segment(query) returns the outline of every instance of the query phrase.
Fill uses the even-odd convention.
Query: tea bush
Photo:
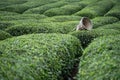
[[[0,8],[3,8],[10,5],[18,4],[22,4],[28,1],[26,0],[11,0],[13,1],[9,0],[0,0]]]
[[[48,10],[44,12],[45,15],[50,16],[63,15],[70,15],[78,11],[84,7],[81,5],[75,5],[71,4],[73,5],[68,4],[68,5],[63,6],[59,8],[53,8]]]
[[[6,31],[12,35],[15,36],[23,35],[24,34],[39,33],[64,33],[64,34],[69,32],[72,31],[73,31],[73,30],[77,24],[79,22],[77,21],[70,21],[68,22],[64,22],[60,23],[62,22],[57,22],[43,23],[38,23],[40,24],[36,23],[31,23],[33,22],[29,23],[25,23],[13,26],[10,27],[5,30]]]
[[[114,4],[113,3],[112,1],[108,0],[101,0],[103,1],[99,1],[95,3],[93,3],[89,5],[83,9],[76,13],[75,14],[75,15],[84,16],[91,18],[93,18],[97,16],[103,16],[106,12],[110,10]]]
[[[107,16],[112,16],[116,17],[120,19],[120,10],[119,12],[120,7],[120,3],[118,1],[117,3],[109,12],[104,15]]]
[[[1,21],[0,24],[0,30],[4,30],[14,24],[11,24],[13,23]]]
[[[16,4],[8,6],[7,6],[3,8],[0,9],[0,10],[5,11],[14,12],[18,13],[22,13],[29,8],[27,5],[24,5],[24,6],[20,4]]]
[[[94,29],[95,28],[96,28],[100,26],[106,25],[107,24],[111,24],[116,22],[120,20],[119,19],[115,17],[94,17],[96,18],[92,19]]]
[[[81,0],[63,0],[61,1],[70,2],[79,2]]]
[[[99,27],[100,30],[101,28],[104,29],[111,29],[120,30],[120,21],[115,23],[102,26]]]
[[[112,29],[94,29],[90,31],[77,31],[69,33],[70,34],[78,38],[81,42],[82,47],[85,48],[86,48],[91,41],[96,38],[102,36],[113,35],[120,34],[120,31]]]
[[[83,56],[81,58],[81,63],[79,67],[79,71],[78,78],[77,80],[119,80],[120,78],[120,67],[119,62],[120,64],[120,57],[119,59],[120,53],[119,55],[120,49],[120,35],[115,35],[117,36],[112,35],[114,36],[106,36],[95,39],[85,50],[83,53]]]
[[[43,19],[40,20],[40,22],[62,22],[75,21],[79,21],[81,18],[82,17],[78,16],[70,15],[71,16],[67,15],[66,16],[62,15],[64,16],[56,16],[50,17]],[[80,22],[78,22],[78,23],[79,23]]]
[[[8,15],[11,16],[18,15],[18,13],[5,11],[0,11],[0,17]]]
[[[67,4],[67,2],[59,1],[54,3],[48,4],[34,8],[28,10],[23,13],[31,13],[42,14],[47,10],[51,9],[52,8],[60,7],[66,4]]]
[[[120,43],[119,39],[120,35],[120,14],[119,7],[120,9],[120,4],[119,0],[0,0],[0,80],[75,80],[73,79],[76,75],[79,61],[80,61],[79,72],[76,78],[76,80],[119,80],[120,76],[120,72],[119,65],[120,61],[119,57],[120,47],[119,48]],[[85,30],[79,31],[75,31],[76,26],[79,24],[81,17],[89,17],[91,20],[94,28],[90,31]],[[83,52],[83,56],[81,56]]]
[[[27,10],[31,8],[32,8],[43,5],[49,3],[56,2],[58,0],[32,0],[25,3],[21,4],[16,4],[8,6],[5,7],[0,9],[1,10],[5,11],[9,11],[13,12],[22,13]]]
[[[93,4],[91,3],[95,3],[100,0],[81,0],[80,3],[81,4],[83,4],[87,6],[88,5]]]
[[[42,19],[47,17],[48,16],[37,14],[20,14],[18,15],[13,15],[15,16],[11,15],[2,16],[1,15],[0,20],[5,21],[7,21],[16,20],[14,21],[19,20],[32,19],[38,19],[36,20]]]
[[[82,52],[82,47],[81,49],[80,43],[78,39],[70,35],[60,34],[33,34],[29,35],[25,35],[8,39],[1,41],[0,42],[0,79],[6,79],[15,80],[13,79],[22,80],[20,79],[25,80],[63,80],[62,78],[65,74],[66,76],[69,75],[70,77],[70,72],[73,67],[73,66],[77,59],[81,56]]]
[[[10,34],[4,31],[0,30],[0,40],[4,40],[4,39],[12,37]]]
[[[115,3],[118,3],[120,1],[118,0],[111,0]]]

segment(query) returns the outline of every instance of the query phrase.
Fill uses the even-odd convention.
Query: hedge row
[[[4,21],[0,22],[0,29],[4,29],[3,30],[9,27],[15,26],[18,25],[25,25],[25,23],[28,27],[29,26],[33,24],[39,25],[40,24],[39,28],[40,27],[45,27],[41,25],[44,24],[46,24],[47,27],[52,26],[54,26],[52,27],[51,28],[55,27],[56,24],[56,29],[57,28],[60,27],[61,29],[61,27],[64,28],[64,27],[69,29],[67,29],[67,30],[66,34],[69,30],[71,31],[73,27],[74,29],[79,22],[79,20],[82,18],[79,16],[61,16],[47,17],[43,15],[36,14],[32,15],[33,14],[26,15],[28,14],[22,14],[24,15],[10,16],[5,16],[0,19]],[[55,23],[52,22],[58,22],[56,23],[55,24],[55,25],[53,25]],[[61,31],[65,33],[65,30]],[[60,32],[58,29],[56,30],[59,32]],[[63,22],[64,23],[59,23],[59,22]],[[52,24],[52,25],[48,25],[51,24]],[[33,27],[36,25],[32,26]],[[67,27],[71,27],[69,28]]]
[[[4,8],[4,7],[16,4],[22,4],[28,1],[24,0],[11,0],[13,1],[9,0],[0,0],[0,8]]]
[[[0,30],[0,40],[2,40],[12,37],[10,34],[4,31]]]
[[[81,4],[83,4],[87,6],[88,5],[93,4],[91,3],[95,3],[100,0],[81,0],[80,3]]]
[[[80,21],[81,17],[79,16],[69,15],[71,16],[67,15],[66,16],[64,15],[62,16],[58,16],[48,17],[44,19],[41,19],[40,22],[63,22],[74,21]],[[78,22],[78,23],[79,23],[80,22]]]
[[[80,2],[80,0],[60,0],[62,1],[69,2],[74,2],[72,3],[76,2]]]
[[[101,28],[104,29],[111,29],[120,30],[120,21],[115,23],[102,26],[99,27],[100,30]]]
[[[14,15],[8,15],[2,16],[1,15],[0,20],[5,21],[18,20],[33,19],[38,19],[36,20],[42,19],[47,17],[48,16],[37,14],[19,14],[17,15],[12,16]]]
[[[79,71],[78,78],[77,80],[119,80],[120,78],[120,63],[119,65],[120,61],[120,53],[119,55],[120,49],[120,35],[114,35],[116,36],[112,36],[106,37],[106,36],[99,38],[98,38],[89,45],[85,50],[82,57],[81,58],[81,62],[79,67]]]
[[[39,7],[28,10],[26,13],[29,12],[27,13],[31,12],[34,13],[38,13],[42,14],[44,11],[44,14],[48,16],[63,15],[69,15],[74,13],[80,10],[86,6],[87,5],[95,1],[96,1],[98,0],[90,1],[86,0],[82,1],[77,0],[79,1],[69,0],[64,0],[62,1],[51,4],[47,5],[49,4],[46,5],[40,6]],[[61,8],[55,8],[56,6],[59,7]],[[64,6],[62,6],[63,4],[64,2]],[[68,5],[66,4],[69,3]],[[63,7],[60,7],[61,6]]]
[[[86,7],[80,11],[76,13],[75,14],[75,15],[84,16],[91,18],[93,18],[97,16],[102,16],[108,11],[112,8],[113,4],[113,2],[109,0],[101,0],[103,1],[99,1],[91,4]]]
[[[70,34],[77,37],[81,42],[82,47],[85,48],[87,47],[90,42],[94,39],[98,37],[103,36],[113,35],[120,34],[120,31],[119,30],[109,29],[94,29],[90,31],[77,31],[69,33]]]
[[[111,24],[116,22],[120,20],[119,19],[115,17],[111,17],[108,16],[104,17],[96,17],[93,19],[92,20],[94,29],[95,28],[96,28],[100,26],[106,25],[107,24]]]
[[[106,14],[104,15],[107,16],[112,16],[116,17],[120,19],[120,9],[119,11],[120,7],[120,3],[119,2]]]
[[[57,34],[30,34],[32,35],[27,35],[11,38],[0,42],[0,79],[7,80],[29,80],[63,80],[63,76],[71,76],[70,73],[71,69],[72,69],[74,64],[79,57],[80,57],[82,52],[80,44],[78,39],[74,37],[69,35]]]
[[[111,0],[115,3],[118,3],[120,1],[118,0]]]
[[[74,4],[76,5],[72,4],[68,4],[68,5],[63,6],[59,8],[53,8],[48,10],[44,12],[44,15],[50,16],[63,15],[70,15],[80,10],[84,7],[84,5]]]
[[[42,14],[47,10],[51,9],[52,8],[60,7],[68,3],[68,2],[59,1],[57,2],[48,4],[34,8],[28,10],[23,13],[31,13]]]
[[[76,26],[78,22],[79,21],[70,21],[68,22],[64,22],[60,23],[62,22],[57,22],[43,23],[38,23],[40,24],[36,23],[31,23],[33,22],[29,23],[25,23],[13,26],[10,27],[5,30],[6,31],[12,35],[15,36],[23,35],[24,34],[39,33],[67,33],[71,31],[73,31],[73,30]]]
[[[59,0],[32,0],[25,3],[21,4],[16,4],[8,6],[5,7],[0,9],[1,10],[5,11],[9,11],[13,12],[22,13],[27,10],[31,8],[32,8],[46,4],[58,1]]]
[[[18,15],[18,13],[5,11],[0,11],[0,17],[2,16],[11,15],[9,16]]]
[[[1,21],[0,24],[0,30],[4,30],[9,27],[13,25],[12,23],[8,22]]]

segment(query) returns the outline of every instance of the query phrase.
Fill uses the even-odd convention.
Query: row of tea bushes
[[[102,26],[99,27],[99,29],[112,29],[119,30],[120,32],[120,21],[115,23]]]
[[[93,27],[96,28],[100,26],[102,26],[107,24],[111,24],[116,22],[120,20],[119,19],[115,17],[107,16],[105,17],[96,17],[91,20],[93,23]]]
[[[100,0],[81,0],[80,3],[81,4],[87,5],[86,6],[96,2]]]
[[[75,15],[69,16],[61,16],[47,17],[45,15],[33,14],[20,14],[22,15],[18,14],[20,15],[14,15],[13,17],[12,13],[8,16],[6,16],[7,14],[3,16],[0,17],[0,20],[2,20],[2,22],[0,22],[0,29],[5,29],[7,27],[14,25],[25,24],[29,24],[29,22],[31,22],[35,24],[39,24],[38,25],[42,23],[47,24],[47,23],[49,24],[51,22],[63,22],[72,21],[76,21],[76,24],[74,25],[68,24],[68,28],[70,26],[76,27],[76,26],[79,22],[77,21],[80,21],[81,17],[79,16],[73,16]],[[120,20],[115,17],[105,16],[107,17],[97,17],[92,19],[93,24],[94,26],[92,27],[96,28],[100,26],[113,23],[118,21]]]
[[[35,14],[31,15],[33,14],[21,14],[23,15],[8,16],[4,16],[0,18],[0,19],[4,21],[0,23],[0,28],[3,29],[7,28],[8,26],[8,29],[10,28],[10,30],[13,30],[11,29],[13,26],[15,30],[21,27],[24,27],[24,29],[27,28],[28,30],[26,31],[29,31],[28,27],[31,29],[32,28],[35,28],[34,31],[32,29],[31,32],[32,33],[36,31],[37,33],[38,32],[38,28],[41,32],[40,28],[43,29],[43,32],[48,32],[46,33],[52,32],[53,29],[53,32],[56,32],[57,31],[61,33],[67,33],[73,30],[79,22],[81,18],[80,16],[61,16],[47,17],[43,15]],[[93,19],[92,20],[94,26],[92,27],[95,28],[96,28],[100,26],[113,23],[118,21],[120,20],[115,17],[110,17],[110,16],[108,17],[97,17]],[[11,32],[13,32],[8,30],[11,34]],[[36,26],[37,26],[37,30],[36,30]],[[21,28],[20,31],[22,31]],[[50,29],[51,29],[51,30],[47,30]],[[61,22],[63,23],[60,23]],[[56,28],[56,31],[55,30]],[[19,34],[19,31],[18,32]],[[23,33],[24,35],[24,32]]]
[[[84,6],[80,5],[70,4],[63,6],[59,8],[53,8],[48,10],[44,12],[44,15],[50,16],[63,15],[70,15],[82,9]]]
[[[18,15],[18,13],[5,11],[0,11],[0,17],[8,15],[11,16]]]
[[[72,31],[73,31],[73,30],[77,24],[79,22],[77,21],[70,21],[68,22],[64,22],[60,23],[62,22],[57,22],[43,23],[38,23],[40,24],[36,23],[31,23],[33,22],[29,23],[25,23],[13,26],[10,27],[4,30],[14,36],[17,36],[25,34],[38,33],[64,33],[64,34],[69,32]]]
[[[109,12],[104,15],[107,16],[112,16],[116,17],[120,19],[120,9],[119,11],[120,7],[120,3],[116,3],[116,4]]]
[[[1,41],[0,42],[0,79],[5,80],[63,80],[63,77],[66,76],[71,76],[71,71],[74,66],[73,66],[76,62],[78,58],[82,55],[82,49],[79,41],[77,38],[70,35],[60,34],[28,34],[30,35],[25,35],[17,37],[15,37]]]
[[[9,27],[13,25],[13,23],[9,22],[1,21],[0,24],[0,30],[4,30]]]
[[[53,8],[46,11],[45,12],[44,14],[48,16],[62,15],[70,15],[80,10],[86,6],[87,5],[93,2],[87,0],[81,1],[77,2],[79,1],[75,2],[77,1],[69,1],[65,0],[67,2],[72,2],[59,8]],[[98,0],[94,0],[96,1]],[[64,1],[64,0],[63,0],[63,1]]]
[[[76,15],[83,16],[85,16],[91,18],[93,18],[97,16],[103,16],[106,12],[107,14],[107,10],[108,12],[112,7],[114,4],[112,1],[108,0],[103,0],[99,1],[95,3],[93,3],[89,5],[78,12],[74,14]]]
[[[16,20],[14,21],[19,20],[32,19],[41,20],[39,19],[47,18],[47,16],[38,14],[20,14],[16,15],[12,16],[14,15],[5,15],[0,17],[0,20],[3,21],[9,21]]]
[[[82,47],[85,48],[88,46],[91,41],[98,37],[102,36],[113,35],[120,34],[120,31],[119,30],[109,29],[94,29],[90,31],[77,31],[69,33],[70,34],[77,37],[81,42]]]
[[[0,40],[4,40],[5,39],[13,37],[8,33],[4,31],[0,30]]]
[[[18,15],[12,16],[8,15],[10,16],[4,16],[0,17],[0,20],[5,21],[13,21],[17,22],[18,21],[19,22],[21,20],[23,20],[23,23],[25,19],[30,20],[28,19],[32,20],[37,19],[33,22],[57,22],[72,21],[80,21],[81,17],[79,16],[73,16],[75,15],[69,16],[60,16],[46,17],[45,15],[33,14],[21,14],[23,15]],[[94,28],[107,24],[109,24],[119,21],[119,19],[115,17],[105,16],[107,17],[97,17],[92,19],[92,20],[94,27]],[[15,21],[16,19],[17,21]]]
[[[81,0],[62,0],[60,1],[71,2],[79,2]]]
[[[69,2],[58,1],[58,2],[47,4],[42,6],[34,7],[36,8],[29,9],[23,13],[29,13],[42,14],[47,10],[51,9],[52,8],[60,7],[68,3]]]
[[[43,13],[48,16],[63,15],[69,15],[74,13],[80,10],[86,6],[87,5],[93,2],[97,1],[99,0],[90,1],[86,0],[82,1],[77,0],[79,1],[69,0],[64,0],[60,1],[53,3],[48,4],[41,6],[36,7],[31,9],[29,9],[23,13],[38,13],[36,14],[40,13],[38,14],[43,14]]]
[[[112,0],[115,4],[119,2],[119,0]]]
[[[40,22],[62,22],[75,21],[80,21],[81,17],[81,16],[68,15],[65,16],[65,15],[61,16],[58,16],[48,17],[40,20]]]
[[[120,35],[114,35],[112,36],[106,36],[95,39],[88,47],[84,50],[83,55],[81,58],[81,62],[79,67],[79,71],[78,78],[77,80],[119,80],[120,78],[120,63],[119,65],[120,61],[120,45],[119,47],[120,43]]]
[[[40,22],[39,20],[46,18],[47,18],[47,16],[38,14],[19,14],[15,15],[17,14],[14,15],[14,13],[12,14],[11,12],[10,14],[5,12],[5,15],[1,15],[0,13],[1,17],[0,15],[0,22],[1,20],[0,25],[0,29],[3,30],[11,26],[17,25],[20,24],[28,23],[33,22],[37,22],[35,23]],[[4,14],[4,12],[1,13]]]
[[[2,16],[0,18],[1,21],[9,21],[9,22],[12,22],[13,21],[13,22],[19,22],[20,20],[23,20],[23,23],[25,20],[35,20],[34,22],[65,22],[65,21],[79,21],[82,18],[80,16],[74,16],[74,15],[72,15],[70,16],[70,15],[66,15],[66,16],[64,15],[63,16],[53,16],[53,17],[47,17],[48,16],[42,15],[42,14],[40,15],[40,14],[19,14],[19,15],[14,15],[14,16],[13,15],[5,15],[5,16]],[[37,19],[35,20],[35,19]],[[37,21],[36,21],[37,20]],[[33,22],[33,21],[32,22]]]
[[[100,0],[61,0],[63,1],[70,2],[70,4],[77,5],[81,5],[85,7],[86,6],[92,3],[99,1]]]
[[[4,8],[4,7],[16,4],[22,4],[28,1],[26,0],[11,0],[13,1],[9,0],[0,0],[0,8]]]
[[[31,8],[32,8],[46,4],[58,1],[59,0],[31,0],[22,4],[16,4],[8,6],[5,7],[0,9],[0,10],[4,11],[8,11],[13,12],[22,13],[27,10]]]
[[[82,18],[78,16],[54,16],[54,17],[49,17],[47,18],[41,15],[41,17],[43,17],[43,19],[42,18],[39,20],[36,19],[36,20],[33,19],[31,20],[31,19],[26,19],[26,20],[17,20],[16,22],[15,20],[11,21],[7,23],[3,23],[6,24],[6,25],[3,25],[4,28],[5,28],[5,26],[6,26],[7,29],[4,30],[6,31],[12,35],[15,36],[23,35],[23,34],[31,34],[31,33],[68,33],[74,31],[75,28],[78,23],[79,23],[79,21]],[[92,22],[95,22],[93,23],[94,26],[92,27],[96,28],[102,25],[105,25],[105,24],[111,24],[111,23],[117,22],[118,20],[117,18],[114,17],[96,17],[96,18],[92,19]],[[7,26],[7,24],[11,24]],[[13,26],[10,26],[10,25],[13,25]],[[31,22],[30,24],[29,22]],[[8,26],[10,26],[9,28]],[[74,20],[76,20],[74,21]],[[36,17],[37,18],[37,17]]]

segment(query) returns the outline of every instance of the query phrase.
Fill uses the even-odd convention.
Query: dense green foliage
[[[0,24],[0,30],[3,30],[11,26],[12,24],[13,23],[1,21]]]
[[[12,37],[10,34],[4,31],[0,30],[0,40],[4,40],[4,39]]]
[[[70,15],[75,13],[79,11],[89,4],[90,4],[95,1],[98,1],[96,0],[91,0],[93,1],[87,0],[79,1],[79,2],[76,0],[65,0],[65,1],[70,2],[72,2],[67,4],[67,5],[62,6],[58,8],[53,8],[48,10],[43,13],[48,16],[62,15]],[[63,1],[64,1],[64,0],[63,0]]]
[[[84,7],[81,5],[74,4],[70,5],[71,4],[67,5],[63,6],[64,7],[50,9],[46,11],[45,12],[44,14],[48,16],[62,15],[70,15],[82,9]]]
[[[73,16],[75,15],[70,16],[66,15],[67,16],[56,16],[45,18],[40,20],[40,22],[63,22],[74,21],[78,21],[82,18],[79,16]]]
[[[15,16],[11,15],[2,16],[1,15],[0,20],[5,21],[17,20],[21,20],[32,19],[36,19],[37,20],[42,19],[47,17],[45,15],[33,14],[20,14],[18,15],[13,15]]]
[[[99,38],[98,38],[89,45],[85,50],[82,57],[81,58],[81,62],[79,70],[78,79],[79,80],[119,80],[120,78],[120,73],[119,75],[120,71],[120,53],[119,55],[120,49],[120,45],[119,47],[120,41],[120,35],[115,35],[117,36],[112,36],[106,37],[106,36]]]
[[[13,79],[22,80],[57,80],[57,78],[62,78],[62,75],[70,75],[70,71],[73,67],[73,64],[76,62],[77,58],[81,56],[82,50],[78,39],[74,37],[69,35],[55,34],[32,34],[30,35],[25,35],[5,40],[0,42],[0,79],[4,79],[15,80]]]
[[[120,32],[120,21],[115,23],[102,26],[101,26],[97,29],[112,29],[119,30]]]
[[[119,67],[120,59],[118,54],[119,50],[119,44],[120,46],[119,39],[120,29],[120,0],[0,0],[0,80],[119,80],[120,66]],[[82,17],[88,17],[91,21],[94,28],[90,31],[85,30],[75,31]],[[81,59],[83,61],[80,61],[80,57],[82,53],[82,49],[84,54]],[[76,77],[77,72],[79,67],[78,77]],[[111,36],[112,37],[103,37],[104,36]],[[103,38],[98,38],[102,36]],[[84,59],[85,56],[85,61]]]
[[[16,4],[4,7],[0,9],[0,10],[7,11],[11,11],[19,13],[22,13],[26,10],[30,8],[32,8],[43,5],[49,3],[56,2],[58,0],[34,0],[36,1],[32,0],[28,0],[27,2],[20,4]]]
[[[10,27],[6,29],[7,32],[14,36],[23,35],[24,34],[39,33],[67,33],[73,30],[75,27],[74,26],[78,23],[76,21],[73,21],[69,22],[62,22],[64,23],[56,22],[57,23],[52,22],[48,23],[38,23],[40,24],[36,23],[31,23],[33,22],[29,23],[25,23],[13,26]]]
[[[99,1],[95,3],[93,3],[89,5],[80,11],[76,13],[75,14],[75,15],[86,16],[92,18],[96,17],[97,16],[103,16],[111,7],[112,9],[113,3],[113,2],[109,0],[102,0],[100,1]]]
[[[56,2],[54,3],[48,4],[34,8],[28,10],[23,13],[34,13],[43,14],[45,11],[50,9],[53,8],[59,7],[64,5],[68,3],[69,2],[58,1],[60,2]]]
[[[0,17],[8,15],[13,16],[14,15],[18,15],[18,13],[5,11],[0,11]]]
[[[0,9],[10,5],[19,4],[21,4],[27,2],[27,0],[0,0]]]
[[[70,34],[77,37],[81,42],[83,48],[86,48],[91,41],[97,37],[103,36],[112,35],[120,34],[120,31],[112,29],[93,29],[95,30],[87,31],[79,31],[71,32]]]
[[[119,21],[119,19],[115,17],[96,17],[93,19],[92,20],[94,27],[95,28],[96,28],[103,25],[108,24],[114,23],[118,21]]]
[[[116,17],[120,19],[120,9],[119,11],[120,7],[120,3],[119,2],[106,14],[104,15],[108,16],[112,16]]]

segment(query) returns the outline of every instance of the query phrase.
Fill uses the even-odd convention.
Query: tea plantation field
[[[0,0],[0,80],[120,80],[120,0]],[[91,20],[93,25],[93,29],[89,31],[87,30],[82,30],[76,31],[75,29],[82,17],[87,17]]]

